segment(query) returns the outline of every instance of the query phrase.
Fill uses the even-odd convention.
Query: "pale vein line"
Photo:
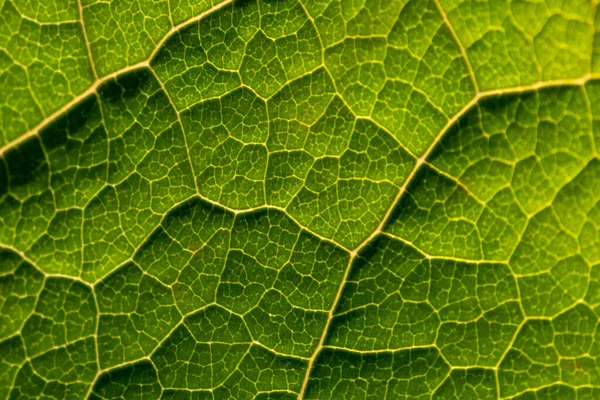
[[[352,252],[340,284],[331,307],[327,315],[327,319],[317,346],[311,357],[309,358],[307,367],[303,382],[298,395],[299,400],[303,399],[306,391],[315,362],[322,349],[323,349],[325,340],[329,331],[329,328],[333,319],[334,312],[342,296],[343,291],[354,260],[355,253]]]
[[[32,265],[39,272],[44,275],[45,279],[48,278],[62,278],[72,280],[91,288],[95,284],[84,280],[79,277],[65,274],[61,273],[49,273],[43,270],[37,263],[37,262],[30,258],[23,252],[12,245],[0,243],[0,249],[4,249],[12,252],[16,254],[22,258],[22,260]],[[0,277],[7,275],[5,274],[1,274]]]
[[[467,55],[466,50],[451,24],[445,12],[439,3],[439,0],[434,0],[435,5],[444,22],[460,52],[469,72],[471,79],[475,89],[476,93],[480,93],[479,87],[476,79],[474,71],[470,62]]]
[[[584,85],[582,89],[583,94],[587,112],[587,116],[589,125],[589,138],[591,143],[593,155],[597,157],[600,155],[597,148],[594,130],[594,125],[595,121],[592,109],[592,106],[588,90]],[[589,163],[589,159],[587,162]]]
[[[14,8],[21,18],[35,24],[42,26],[53,26],[51,25],[58,26],[64,24],[76,24],[80,22],[78,19],[73,20],[60,20],[60,16],[57,21],[41,21],[35,18],[38,16],[30,16],[21,10],[20,6],[17,1],[12,1],[11,4]],[[0,5],[1,6],[5,3],[1,2]],[[36,14],[34,11],[34,15]]]
[[[395,235],[391,233],[385,231],[380,233],[380,234],[389,238],[403,243],[412,248],[424,257],[424,258],[432,260],[443,260],[456,262],[460,263],[475,264],[501,264],[505,265],[508,264],[508,260],[495,260],[477,259],[459,258],[461,257],[433,255],[428,253],[418,247],[412,242],[401,237]]]
[[[235,215],[246,214],[267,210],[272,210],[284,213],[294,223],[302,230],[309,232],[313,236],[322,241],[330,243],[340,248],[350,252],[351,250],[332,239],[323,236],[310,230],[302,224],[297,219],[290,215],[286,209],[275,205],[262,205],[250,208],[241,209],[237,209],[224,205],[201,194],[198,194],[190,198],[196,197],[205,202],[215,207],[218,207]]]
[[[329,243],[350,253],[350,250],[334,240],[327,238],[309,230],[296,219],[289,214],[287,210],[278,206],[268,205],[263,205],[251,208],[241,209],[235,209],[224,205],[208,198],[198,193],[195,193],[174,204],[161,216],[161,220],[153,227],[149,234],[142,239],[137,246],[135,246],[130,256],[123,261],[119,263],[109,270],[104,272],[91,283],[80,278],[81,281],[89,285],[94,285],[103,280],[126,264],[133,261],[139,250],[145,245],[148,240],[164,222],[169,215],[176,209],[181,206],[196,199],[234,215],[234,216],[253,213],[263,211],[274,211],[283,213],[287,217],[302,230],[307,232],[321,241]],[[150,274],[149,274],[159,281],[161,280]],[[71,278],[68,274],[63,276]],[[6,245],[0,244],[0,248]]]
[[[78,7],[79,11],[80,19],[84,40],[87,48],[90,65],[94,78],[98,81],[98,77],[92,53],[91,46],[87,33],[85,25],[83,9],[81,2],[81,0],[77,0]]]
[[[94,286],[91,290],[96,310],[96,324],[94,334],[93,336],[96,355],[96,366],[97,368],[96,375],[93,380],[90,384],[87,392],[84,398],[86,399],[90,398],[94,387],[97,380],[101,374],[100,356],[99,341],[99,336],[100,320],[101,314],[96,291]]]
[[[149,69],[162,89],[176,115],[176,117],[181,129],[181,133],[183,137],[189,162],[195,189],[197,194],[200,194],[200,191],[197,182],[196,174],[194,168],[191,155],[190,148],[189,143],[188,145],[187,135],[185,131],[183,123],[181,119],[180,113],[177,109],[171,97],[165,87],[163,83],[152,67],[150,65]]]

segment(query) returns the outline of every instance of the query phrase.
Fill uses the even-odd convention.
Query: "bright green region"
[[[388,37],[389,48],[384,63],[388,78],[402,81],[413,85],[412,90],[423,94],[432,103],[448,115],[454,114],[472,98],[474,89],[465,61],[462,57],[459,50],[436,7],[434,1],[422,0],[408,2],[403,8]]]
[[[515,281],[507,267],[501,264],[463,264],[447,262],[432,262],[431,303],[438,309],[442,323],[439,329],[436,343],[450,364],[457,366],[484,366],[493,367],[499,362],[515,334],[523,316],[518,300],[518,294]]]
[[[560,190],[549,207],[532,218],[511,258],[511,265],[516,272],[525,275],[518,278],[524,308],[529,315],[554,315],[584,298],[592,277],[591,266],[596,259],[596,244],[594,240],[595,230],[592,221],[597,205],[597,199],[600,194],[596,182],[600,172],[600,165],[597,159],[592,159],[580,173]],[[587,297],[594,300],[595,295],[593,283]]]
[[[560,379],[560,370],[558,365],[559,357],[553,345],[554,333],[550,321],[531,320],[522,327],[512,347],[508,352],[500,365],[498,375],[500,390],[500,396],[510,396],[526,390],[548,385]]]
[[[385,69],[383,63],[386,53],[386,42],[384,38],[378,37],[374,38],[350,38],[325,50],[325,64],[335,80],[340,94],[352,108],[358,116],[366,116],[371,115],[378,93],[383,89],[386,80]]]
[[[243,60],[239,70],[243,83],[249,86],[260,96],[264,98],[270,97],[276,92],[287,82],[318,67],[322,61],[322,47],[315,28],[309,21],[300,4],[293,0],[272,2],[259,2],[260,18],[260,29],[247,44]]]
[[[317,0],[303,2],[307,10],[315,22],[322,40],[327,47],[344,39],[345,35],[354,36],[380,36],[389,34],[397,18],[400,11],[405,4],[405,0],[382,1],[378,0],[368,0],[357,2],[348,2],[340,0]]]
[[[371,8],[384,7],[382,2],[366,2],[382,4],[366,4],[361,10],[343,10],[343,4],[340,14],[351,14],[355,12],[362,24],[356,26],[358,31],[372,31],[371,35],[366,33],[356,34],[327,48],[325,52],[325,63],[335,80],[338,90],[356,114],[362,116],[371,116],[395,135],[402,144],[418,155],[423,154],[431,142],[446,123],[447,119],[467,103],[473,95],[473,87],[465,62],[438,12],[434,3],[427,1],[414,1],[405,5],[394,23],[388,28],[382,20],[378,26],[369,26],[374,23],[367,16]],[[323,29],[335,20],[336,2],[332,2],[317,20],[317,25]],[[328,16],[329,22],[319,24],[319,20]],[[396,8],[399,2],[390,2],[389,8]],[[373,31],[381,31],[381,34],[373,36]]]
[[[59,0],[51,2],[47,2],[40,0],[24,0],[19,2],[18,7],[21,14],[28,18],[33,19],[42,23],[49,22],[61,22],[74,20],[79,18],[77,3],[67,0]]]
[[[277,212],[256,212],[258,213],[243,214],[237,217],[233,228],[230,249],[220,280],[216,295],[217,303],[237,313],[246,313],[256,306],[267,290],[273,286],[277,277],[277,273],[289,258],[299,234],[299,228],[281,213]]]
[[[251,39],[247,46],[248,50],[240,67],[240,73],[242,78],[242,82],[256,91],[258,95],[264,98],[268,98],[284,85],[287,79],[282,63],[277,54],[277,46],[274,40],[269,38],[260,31]]]
[[[560,188],[572,179],[582,169],[593,154],[591,130],[586,92],[580,87],[550,89],[519,95],[487,99],[466,114],[448,133],[442,140],[438,151],[433,153],[431,161],[437,167],[457,178],[479,198],[486,202],[504,188],[509,185],[524,212],[532,214],[547,206]]]
[[[462,44],[473,67],[480,88],[484,90],[531,84],[537,81],[580,77],[589,71],[593,35],[589,33],[595,23],[592,19],[594,12],[589,13],[593,3],[583,0],[564,2],[555,1],[537,2],[514,0],[508,2],[464,0],[440,0],[442,7]]]
[[[208,11],[213,7],[218,5],[223,2],[219,0],[169,0],[169,6],[171,13],[171,17],[174,24],[178,24],[188,20]]]
[[[349,261],[349,255],[341,249],[328,242],[319,240],[307,231],[302,231],[299,235],[291,255],[279,273],[274,288],[283,295],[292,306],[298,309],[328,311],[337,292],[339,279],[341,279]]]
[[[420,92],[414,91],[409,84],[399,81],[388,81],[379,93],[373,109],[373,118],[379,122],[391,132],[398,132],[398,140],[402,143],[412,152],[418,155],[423,154],[434,139],[447,122],[447,118],[445,114],[431,104],[430,100]]]
[[[389,134],[367,121],[358,120],[340,98],[334,96],[335,89],[328,74],[322,68],[292,82],[271,98],[266,104],[249,89],[235,90],[220,98],[199,103],[181,114],[200,193],[212,200],[233,208],[244,209],[261,206],[266,203],[288,208],[291,215],[308,228],[347,247],[353,247],[371,231],[384,213],[400,185],[408,174],[413,160]],[[315,206],[322,210],[315,215]],[[355,192],[361,193],[361,198],[356,198]]]
[[[396,205],[392,214],[386,225],[385,230],[412,243],[418,248],[433,255],[445,256],[479,260],[483,258],[481,243],[482,239],[477,224],[483,210],[483,205],[471,194],[460,186],[456,182],[426,166],[421,169],[406,189],[405,193]]]
[[[600,68],[600,57],[599,59],[600,53],[600,13],[595,13],[593,24],[594,30],[593,28],[592,49],[592,72],[597,72]]]
[[[591,124],[586,104],[586,93],[579,88],[569,87],[485,100],[462,117],[446,134],[429,159],[434,168],[423,167],[399,203],[387,229],[395,234],[413,242],[428,253],[474,259],[505,260],[526,240],[523,236],[528,214],[533,216],[533,221],[542,218],[540,212],[552,202],[559,201],[561,188],[575,179],[588,179],[582,171],[594,169],[595,162],[589,160],[593,155],[593,139],[590,134]],[[413,221],[427,221],[421,225]]]
[[[293,81],[287,85],[268,101],[269,127],[269,135],[268,146],[270,151],[284,150],[307,150],[311,147],[307,142],[310,130],[319,125],[318,120],[333,111],[327,108],[332,101],[335,90],[332,80],[324,69],[319,69],[313,73]],[[342,130],[339,135],[344,135]]]
[[[261,29],[266,36],[274,40],[277,48],[277,55],[280,60],[288,80],[293,79],[314,69],[322,63],[322,44],[318,33],[315,27],[311,22],[304,10],[303,3],[295,0],[282,0],[278,1],[265,1],[259,2]]]
[[[550,316],[555,314],[574,304],[584,297],[589,279],[589,267],[577,256],[558,261],[550,270],[531,275],[527,275],[518,278],[519,286],[522,298],[522,304],[527,315],[536,316]]]
[[[164,284],[171,288],[178,308],[183,313],[188,313],[214,301],[216,288],[228,254],[228,246],[233,216],[200,200],[192,200],[178,207],[167,215],[161,226],[142,247],[135,256],[136,262],[148,273],[156,277]]]
[[[588,307],[584,305],[579,304],[556,317],[553,322],[555,333],[555,345],[560,355],[566,357],[571,357],[582,356],[591,353],[598,356],[597,349],[592,350],[592,342],[596,346],[595,342],[596,338],[596,330],[598,318],[594,312]]]
[[[157,44],[169,30],[172,26],[171,17],[169,13],[169,0],[161,0],[148,3],[142,0],[128,0],[116,2],[106,2],[94,0],[81,0],[86,30],[93,61],[99,76],[103,76],[133,64],[146,60],[154,50]]]
[[[57,211],[54,217],[50,223],[45,234],[38,239],[31,248],[29,252],[33,260],[37,263],[50,266],[45,270],[72,276],[77,276],[81,268],[81,263],[82,257],[81,253],[82,243],[81,239],[82,235],[82,210],[72,209],[67,211]]]

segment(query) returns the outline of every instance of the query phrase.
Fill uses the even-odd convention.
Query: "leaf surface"
[[[361,0],[128,0],[109,2],[90,0],[0,0],[0,311],[0,398],[88,399],[290,399],[385,398],[396,399],[597,398],[600,394],[600,202],[600,160],[598,156],[600,101],[596,3],[587,1]]]

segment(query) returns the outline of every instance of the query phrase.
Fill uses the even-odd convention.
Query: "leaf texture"
[[[600,82],[595,1],[463,0],[120,0],[0,0],[0,398],[15,399],[525,399],[592,399],[600,397],[600,173]]]

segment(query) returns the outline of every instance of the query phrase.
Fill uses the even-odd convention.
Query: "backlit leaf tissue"
[[[188,400],[209,399],[600,399],[600,14],[593,0],[0,0],[0,399]]]

